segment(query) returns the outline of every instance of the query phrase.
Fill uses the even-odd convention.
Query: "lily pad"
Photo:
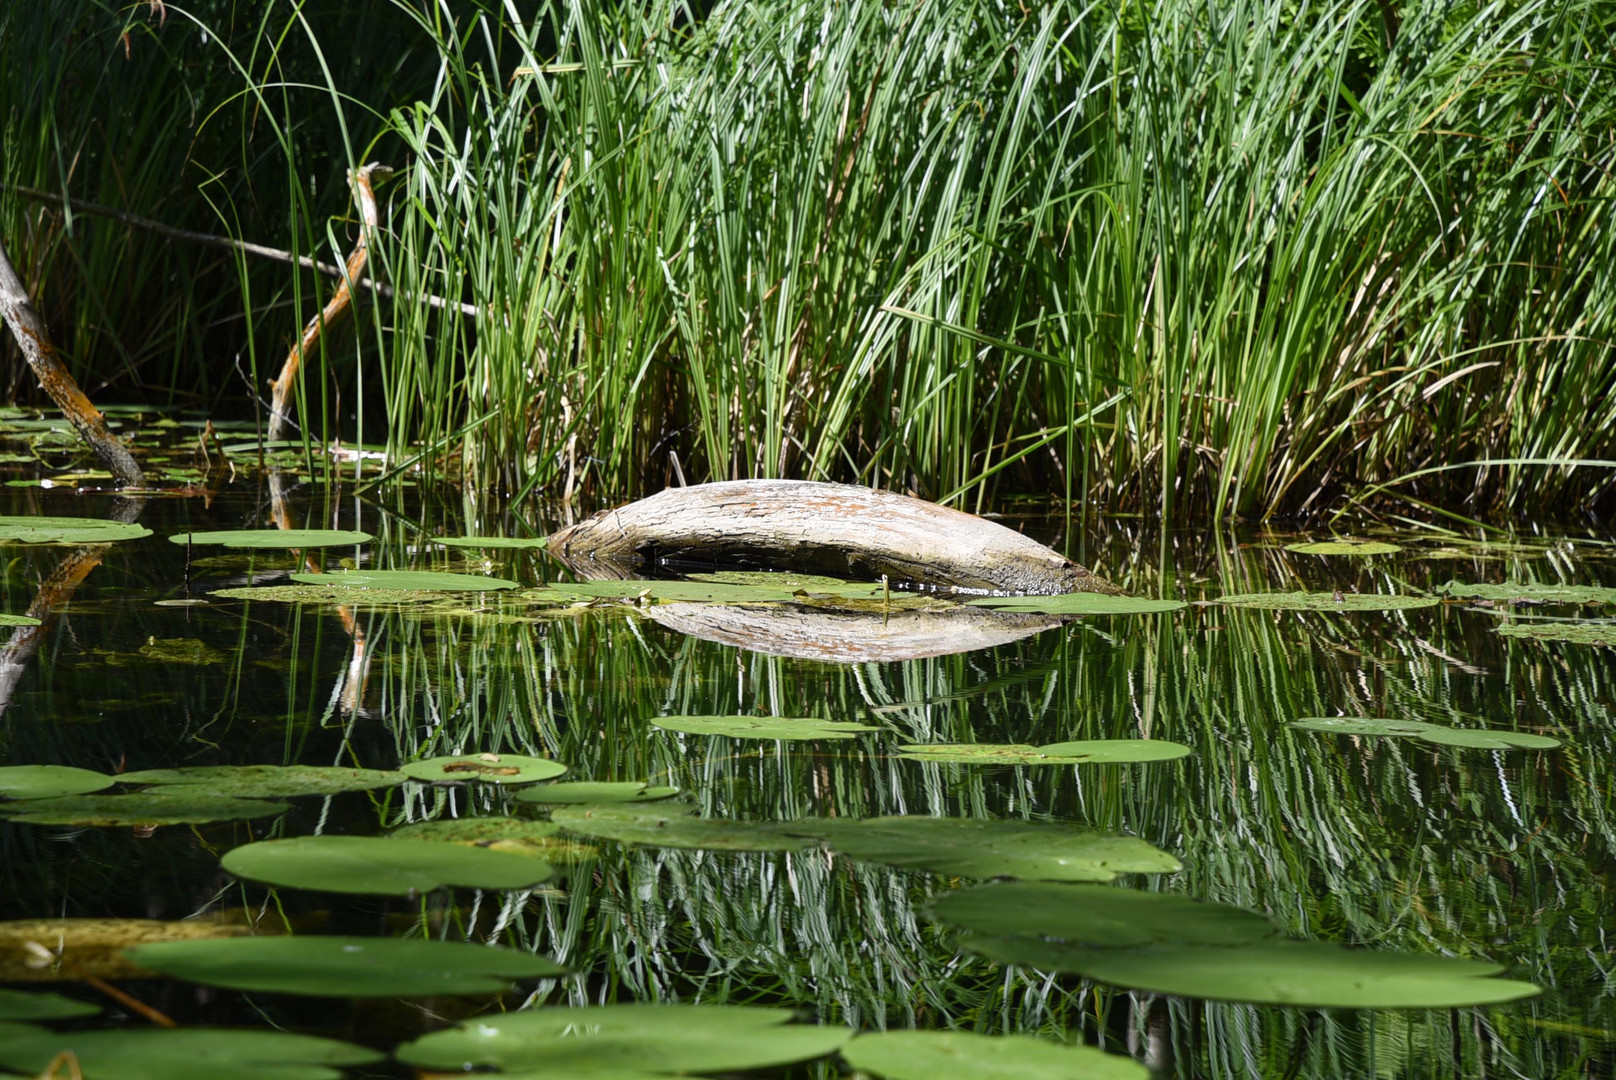
[[[1476,584],[1451,581],[1435,590],[1443,595],[1458,598],[1475,599],[1506,603],[1519,600],[1533,603],[1554,604],[1594,604],[1609,605],[1616,604],[1616,588],[1569,585],[1549,585],[1532,583]]]
[[[1559,741],[1550,737],[1499,730],[1454,728],[1417,721],[1347,717],[1318,717],[1292,721],[1289,727],[1326,733],[1364,736],[1409,737],[1433,744],[1458,748],[1485,749],[1553,749],[1560,745]]]
[[[551,784],[530,788],[518,793],[516,797],[521,802],[537,804],[600,804],[654,802],[679,794],[679,789],[675,787],[651,785],[647,782],[630,781],[626,782],[576,782]]]
[[[95,771],[58,765],[19,765],[15,766],[0,766],[0,799],[22,800],[52,798],[85,794],[102,790],[116,783],[118,778]]]
[[[651,719],[654,726],[667,730],[690,734],[766,740],[826,740],[849,739],[858,734],[876,731],[880,728],[851,721],[836,721],[827,719],[744,716],[668,716]]]
[[[1051,596],[988,597],[970,601],[970,605],[992,608],[997,610],[1069,615],[1133,615],[1154,614],[1179,610],[1188,606],[1182,601],[1124,596],[1113,596],[1091,593],[1071,593]]]
[[[101,1012],[101,1008],[94,1004],[73,999],[52,993],[35,993],[0,988],[0,1021],[26,1021],[76,1018],[95,1015]]]
[[[787,572],[753,571],[719,571],[707,573],[695,573],[688,575],[691,580],[715,584],[789,591],[794,594],[805,593],[811,596],[828,596],[856,598],[879,598],[892,590],[879,582],[862,582],[845,580],[823,575]]]
[[[1151,1076],[1150,1070],[1126,1057],[1079,1045],[1065,1045],[1025,1035],[990,1036],[971,1032],[939,1030],[863,1032],[841,1048],[841,1056],[858,1071],[893,1080],[1146,1080]]]
[[[1361,612],[1372,612],[1419,609],[1439,605],[1438,598],[1405,595],[1315,592],[1289,592],[1285,593],[1258,593],[1229,595],[1215,598],[1215,602],[1229,606],[1267,610]]]
[[[312,548],[350,546],[369,542],[375,539],[371,534],[359,531],[319,529],[241,529],[209,532],[183,533],[170,536],[170,541],[177,544],[216,545],[239,549],[267,549]]]
[[[148,1028],[68,1032],[0,1040],[0,1065],[31,1074],[42,1074],[61,1051],[72,1051],[85,1080],[260,1080],[340,1080],[342,1067],[372,1063],[384,1059],[383,1053],[340,1041],[271,1030],[206,1028],[165,1030]]]
[[[1487,962],[1416,954],[1350,949],[1328,943],[1272,939],[1231,947],[1155,944],[1139,948],[1105,948],[1083,947],[1022,937],[984,937],[965,940],[966,947],[1000,961],[1079,974],[1103,983],[1156,993],[1220,1001],[1321,1008],[1442,1009],[1505,1003],[1536,995],[1541,989],[1531,983],[1495,978],[1504,967]]]
[[[1033,746],[1020,744],[910,744],[898,747],[898,753],[906,759],[942,763],[972,764],[1057,765],[1139,763],[1173,760],[1190,755],[1189,746],[1166,740],[1138,739],[1090,740]]]
[[[1404,549],[1399,545],[1383,541],[1337,538],[1332,540],[1289,544],[1285,545],[1285,550],[1296,553],[1326,556],[1365,556],[1397,553]]]
[[[520,538],[516,537],[456,536],[458,537],[431,537],[431,543],[458,548],[514,550],[529,549],[543,549],[547,544],[547,537]]]
[[[400,772],[333,767],[254,765],[250,766],[211,766],[158,769],[123,774],[117,778],[123,783],[160,785],[162,793],[177,794],[182,787],[205,785],[214,794],[251,798],[325,795],[391,786],[405,782],[409,778]]]
[[[565,975],[565,969],[550,959],[515,950],[462,942],[416,939],[324,936],[283,936],[230,938],[145,945],[128,950],[128,958],[146,970],[195,983],[238,990],[335,997],[406,997],[503,992],[513,979]]]
[[[29,616],[6,613],[0,613],[0,626],[41,626],[41,620]]]
[[[163,639],[152,637],[138,648],[134,662],[151,662],[200,666],[223,663],[231,658],[228,654],[197,638],[181,638]]]
[[[847,858],[942,874],[982,878],[1003,877],[1072,882],[1107,882],[1120,873],[1173,873],[1183,868],[1176,858],[1138,839],[1073,825],[914,816],[896,816],[861,820],[839,819],[805,819],[780,825],[782,831],[815,838]]]
[[[808,846],[808,839],[787,834],[776,823],[731,821],[720,819],[703,819],[692,816],[682,807],[649,806],[641,804],[565,806],[552,811],[551,820],[569,832],[627,843],[673,848],[733,851],[793,851]]]
[[[550,586],[557,593],[578,599],[658,600],[687,602],[752,603],[784,602],[795,599],[795,591],[782,587],[766,587],[698,581],[670,580],[610,580],[560,583]]]
[[[437,783],[471,781],[480,781],[504,785],[522,785],[550,779],[566,773],[567,766],[554,760],[513,754],[478,754],[438,757],[406,763],[400,766],[400,771],[412,778]]]
[[[482,575],[429,571],[400,571],[376,570],[335,573],[296,573],[289,575],[293,581],[316,586],[368,590],[451,592],[492,591],[517,588],[517,582]]]
[[[553,1077],[630,1073],[669,1074],[741,1072],[821,1057],[837,1050],[852,1033],[848,1028],[793,1024],[791,1010],[732,1005],[627,1004],[570,1008],[547,1008],[481,1016],[459,1028],[430,1034],[398,1048],[397,1059],[422,1068],[461,1071],[492,1065],[510,1074],[526,1070]]]
[[[30,516],[0,516],[0,544],[96,544],[135,539],[151,535],[151,531],[139,525],[91,518]]]
[[[1518,624],[1498,627],[1496,633],[1506,637],[1596,645],[1616,646],[1616,621],[1586,620],[1571,622],[1551,622]]]
[[[275,585],[214,590],[210,596],[221,599],[316,605],[361,605],[374,607],[391,605],[412,604],[441,600],[444,594],[428,590],[329,587],[312,585]]]
[[[1149,892],[1098,885],[1076,885],[1018,882],[986,885],[944,895],[932,903],[931,914],[937,921],[979,934],[993,937],[1024,936],[1092,946],[1131,947],[1162,943],[1206,945],[1244,945],[1275,934],[1275,926],[1261,914],[1233,906],[1193,900],[1178,894]]]
[[[0,804],[0,814],[28,824],[115,826],[194,824],[271,816],[289,810],[288,804],[258,799],[242,799],[208,794],[139,792],[125,795],[88,795]]]
[[[401,827],[388,834],[390,838],[461,844],[561,863],[574,863],[588,860],[599,854],[594,847],[557,836],[561,828],[552,822],[510,817],[480,817],[427,821]]]
[[[220,860],[223,869],[239,877],[274,885],[338,893],[389,895],[413,895],[448,886],[496,890],[524,889],[547,880],[554,872],[545,861],[493,850],[411,839],[335,836],[307,836],[289,839],[254,842],[231,850]]]
[[[239,909],[180,920],[70,918],[66,919],[34,919],[0,922],[0,982],[59,981],[77,978],[82,973],[106,979],[125,979],[144,974],[121,954],[126,947],[147,942],[238,936],[254,932]],[[62,963],[39,966],[29,943],[37,943],[60,955]],[[263,929],[272,933],[280,925],[278,920]]]

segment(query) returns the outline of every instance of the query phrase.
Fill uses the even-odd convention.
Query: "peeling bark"
[[[83,393],[59,358],[42,320],[33,305],[0,240],[0,311],[41,385],[84,440],[103,461],[121,486],[143,486],[143,472],[128,449],[107,428],[104,418]]]
[[[965,513],[898,494],[845,485],[803,481],[757,480],[724,482],[674,489],[595,516],[551,535],[547,549],[575,571],[587,577],[627,577],[643,565],[725,567],[807,571],[865,580],[887,577],[894,583],[992,592],[1048,595],[1075,592],[1120,593],[1116,586],[1047,547],[1005,527]]]

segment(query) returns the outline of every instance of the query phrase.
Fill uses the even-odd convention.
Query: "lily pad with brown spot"
[[[504,785],[530,784],[560,776],[567,771],[567,766],[554,760],[514,754],[481,753],[438,757],[402,764],[399,770],[414,779],[437,783],[478,781]]]

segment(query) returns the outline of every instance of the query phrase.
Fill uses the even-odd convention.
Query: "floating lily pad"
[[[83,973],[106,979],[123,979],[144,974],[121,954],[126,947],[147,942],[238,936],[253,932],[239,909],[184,920],[108,919],[79,918],[57,919],[34,919],[0,922],[0,981],[62,981],[76,978]],[[61,964],[37,966],[37,958],[29,943],[38,943],[61,955]],[[280,925],[278,920],[263,927],[263,932],[274,932]]]
[[[675,787],[651,785],[647,782],[632,781],[628,782],[576,782],[552,784],[529,788],[516,795],[520,802],[539,804],[599,804],[653,802],[676,795],[680,790]]]
[[[99,544],[140,538],[151,535],[151,530],[138,525],[91,518],[30,516],[0,516],[0,544]]]
[[[0,626],[41,626],[40,620],[29,616],[6,613],[0,613]]]
[[[515,979],[559,976],[566,970],[550,959],[506,948],[460,942],[420,939],[320,936],[230,938],[145,945],[129,950],[128,958],[144,969],[187,981],[238,990],[336,997],[407,997],[452,994],[500,993]]]
[[[560,583],[550,586],[556,593],[578,599],[610,599],[629,600],[640,599],[687,602],[741,603],[785,602],[796,598],[793,590],[782,587],[766,587],[697,581],[671,580],[612,580]]]
[[[1349,555],[1366,556],[1398,553],[1403,549],[1399,545],[1383,541],[1337,538],[1327,541],[1322,541],[1287,544],[1285,550],[1296,553],[1326,556],[1342,556]]]
[[[1177,859],[1139,839],[1071,825],[916,816],[899,816],[868,819],[805,819],[782,824],[780,830],[818,839],[846,858],[938,873],[982,878],[1009,877],[1052,881],[1107,882],[1120,873],[1169,873],[1183,869]]]
[[[1215,598],[1215,602],[1235,607],[1269,610],[1362,612],[1420,609],[1440,604],[1438,598],[1404,595],[1316,592],[1291,592],[1287,593],[1258,593],[1230,595]]]
[[[936,920],[978,934],[995,937],[1017,936],[1053,939],[1072,944],[1111,947],[1133,947],[1167,942],[1202,945],[1244,945],[1275,934],[1275,927],[1261,914],[1228,905],[1197,901],[1178,894],[1147,892],[1101,885],[1077,885],[1018,882],[982,886],[941,896],[932,904],[931,914]]]
[[[548,879],[554,871],[546,862],[505,852],[413,839],[332,836],[308,836],[282,840],[260,841],[233,849],[220,860],[222,868],[239,877],[274,885],[338,893],[389,895],[413,895],[446,886],[499,890],[527,888]]]
[[[828,719],[743,716],[668,716],[651,719],[654,726],[667,730],[690,734],[766,740],[822,740],[849,739],[858,734],[876,731],[880,728],[851,721],[836,721]]]
[[[1347,717],[1320,717],[1293,721],[1289,726],[1304,730],[1361,736],[1410,737],[1432,744],[1460,748],[1485,749],[1553,749],[1560,745],[1559,741],[1551,737],[1497,730],[1452,728],[1418,721]]]
[[[1187,606],[1183,601],[1097,594],[1082,592],[1049,596],[988,597],[970,601],[970,605],[991,608],[998,610],[1070,615],[1134,615],[1153,614],[1180,610]]]
[[[1299,1007],[1396,1009],[1451,1008],[1497,1004],[1534,996],[1541,990],[1532,983],[1495,978],[1503,966],[1479,961],[1416,954],[1350,949],[1329,943],[1271,939],[1230,947],[1160,944],[1127,949],[1083,947],[1025,937],[967,938],[966,947],[1003,962],[1074,973],[1108,984],[1157,993],[1210,1000]]]
[[[1616,588],[1569,585],[1551,585],[1531,583],[1476,584],[1451,581],[1436,589],[1440,594],[1457,598],[1475,599],[1506,603],[1519,600],[1533,603],[1554,604],[1616,604]]]
[[[734,851],[781,851],[798,850],[810,843],[806,838],[785,834],[776,823],[735,821],[695,818],[683,808],[636,804],[565,806],[552,811],[551,820],[570,832],[627,843],[674,848]]]
[[[516,537],[456,536],[458,537],[431,537],[431,543],[460,548],[514,550],[527,549],[543,549],[547,544],[547,537],[520,538]]]
[[[561,828],[552,822],[508,817],[443,819],[404,826],[389,834],[390,838],[461,844],[561,863],[577,863],[594,858],[599,853],[591,846],[557,836]]]
[[[777,1066],[824,1056],[838,1049],[852,1033],[848,1028],[793,1024],[791,1010],[731,1005],[626,1004],[572,1008],[547,1008],[478,1017],[460,1028],[430,1034],[398,1048],[397,1059],[422,1068],[462,1071],[492,1065],[510,1074],[526,1069],[552,1077],[639,1074],[731,1073]]]
[[[333,767],[254,765],[250,766],[211,766],[148,770],[123,774],[117,778],[123,783],[160,785],[165,793],[178,794],[181,787],[204,785],[214,794],[251,798],[323,795],[385,787],[402,783],[409,778],[400,772]]]
[[[492,591],[517,588],[517,582],[479,575],[429,571],[400,571],[374,570],[325,574],[321,573],[295,573],[290,575],[293,581],[315,586],[367,590],[451,592]]]
[[[402,764],[399,770],[412,778],[432,782],[480,781],[505,785],[529,784],[559,776],[567,772],[567,766],[554,760],[513,754],[478,754],[438,757]]]
[[[0,988],[0,1021],[26,1021],[76,1018],[95,1015],[101,1012],[101,1008],[94,1004],[69,998],[53,993],[34,993]]]
[[[1123,1056],[1080,1045],[1065,1045],[1025,1035],[989,1036],[966,1031],[916,1030],[862,1033],[841,1048],[841,1055],[854,1069],[890,1080],[1119,1080],[1147,1080],[1152,1074],[1147,1068]]]
[[[242,799],[208,794],[139,792],[125,795],[88,795],[0,804],[0,814],[31,824],[117,826],[192,824],[273,816],[291,808],[285,803],[253,799]]]
[[[889,596],[894,600],[913,595],[895,591],[879,582],[850,581],[822,575],[788,572],[752,571],[719,571],[708,573],[694,573],[687,576],[692,580],[714,584],[762,589],[790,591],[795,596],[861,599],[877,599]]]
[[[1572,622],[1551,622],[1518,624],[1498,627],[1496,632],[1503,636],[1544,641],[1559,641],[1576,644],[1616,646],[1616,621],[1604,621],[1587,620]]]
[[[370,542],[374,538],[371,534],[359,531],[320,529],[242,529],[210,532],[183,533],[171,536],[170,541],[177,544],[216,545],[239,549],[277,549],[349,546]]]
[[[942,763],[972,764],[1055,765],[1141,763],[1179,759],[1191,753],[1189,746],[1166,740],[1136,739],[1078,741],[1034,746],[1019,744],[910,744],[898,747],[898,753],[906,759]]]
[[[215,590],[210,595],[214,598],[294,604],[323,605],[362,605],[370,607],[406,604],[417,604],[443,599],[443,593],[427,590],[329,587],[313,585],[276,585]]]
[[[105,789],[117,782],[117,778],[96,771],[57,765],[20,765],[16,766],[0,766],[0,799],[42,799],[85,794]]]
[[[0,1064],[29,1074],[43,1074],[61,1051],[72,1051],[85,1080],[278,1080],[340,1080],[342,1067],[373,1063],[386,1057],[380,1052],[335,1040],[262,1029],[146,1029],[67,1032],[0,1040]]]

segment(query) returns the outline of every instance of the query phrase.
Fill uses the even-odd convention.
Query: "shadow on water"
[[[1292,936],[1496,961],[1548,992],[1512,1006],[1420,1011],[1347,1011],[1245,1006],[1130,993],[959,952],[924,904],[963,882],[806,852],[720,852],[582,842],[552,851],[562,876],[522,893],[439,891],[414,899],[349,898],[245,884],[218,869],[219,853],[265,835],[370,834],[428,818],[534,812],[497,787],[421,785],[300,800],[286,817],[144,830],[0,823],[4,917],[106,916],[172,919],[240,907],[278,927],[495,940],[557,958],[576,974],[522,985],[505,1004],[677,999],[792,1004],[829,1022],[1037,1033],[1101,1045],[1179,1077],[1609,1076],[1616,1020],[1611,984],[1614,659],[1609,648],[1500,637],[1499,622],[1579,613],[1456,602],[1386,613],[1244,610],[1199,601],[1254,591],[1419,592],[1449,580],[1609,582],[1616,570],[1603,544],[1564,540],[1487,546],[1447,533],[1410,537],[1393,556],[1330,558],[1292,553],[1266,534],[1142,534],[1116,524],[1083,555],[1138,593],[1190,600],[1178,613],[1080,618],[904,613],[847,615],[793,607],[613,603],[558,605],[491,593],[374,606],[208,599],[213,589],[282,584],[307,561],[285,551],[186,550],[165,537],[189,529],[285,525],[366,529],[375,543],[313,555],[322,565],[491,571],[529,586],[550,573],[539,554],[434,548],[423,531],[463,531],[456,508],[392,509],[304,489],[287,502],[224,495],[210,507],[156,498],[140,514],[153,536],[96,549],[7,547],[6,611],[50,607],[44,625],[7,646],[0,763],[56,763],[113,772],[184,765],[301,763],[383,769],[436,754],[515,753],[558,758],[575,779],[669,783],[703,816],[748,821],[911,814],[1072,821],[1135,835],[1180,858],[1182,872],[1122,882],[1256,909]],[[184,1020],[270,1022],[371,1043],[403,1039],[486,1007],[488,997],[410,1005],[318,1002],[137,980],[129,984]],[[1188,744],[1189,758],[1146,765],[984,766],[915,761],[894,753],[905,743],[1047,743],[1142,736]],[[1338,713],[1547,734],[1563,741],[1555,751],[1471,750],[1288,729],[1288,720]],[[735,714],[853,719],[880,730],[840,741],[774,742],[680,733],[651,725],[656,716]],[[11,512],[110,515],[110,500],[33,495]]]

